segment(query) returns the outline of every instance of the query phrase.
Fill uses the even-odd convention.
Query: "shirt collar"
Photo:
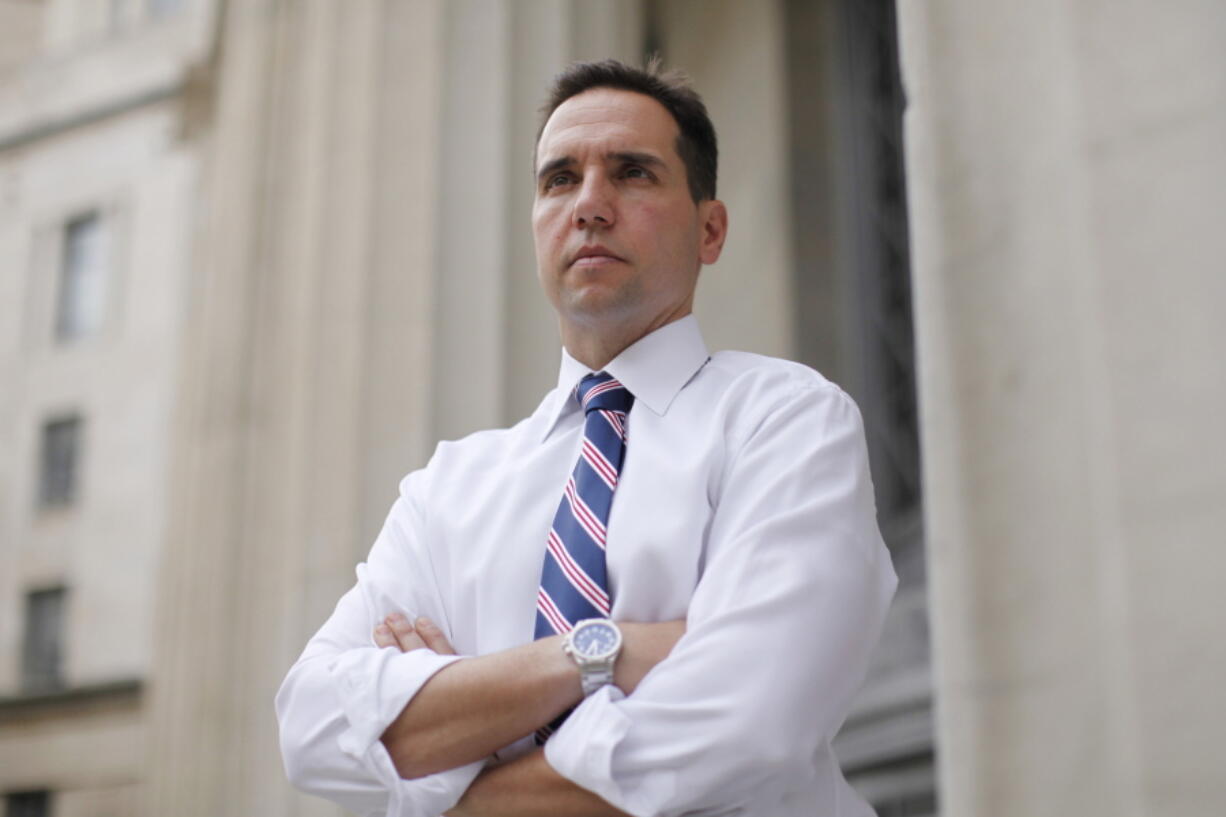
[[[603,369],[622,383],[635,397],[636,404],[641,404],[662,417],[678,393],[710,357],[696,318],[691,313],[652,332],[625,349]],[[574,358],[563,347],[554,406],[543,438],[548,437],[560,417],[568,411],[577,409],[577,404],[571,397],[580,379],[592,371]]]

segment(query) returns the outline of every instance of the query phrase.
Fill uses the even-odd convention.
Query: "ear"
[[[699,259],[702,264],[707,265],[713,264],[719,259],[727,235],[728,225],[728,216],[726,207],[721,201],[713,199],[699,203],[698,214],[701,226],[699,250]]]

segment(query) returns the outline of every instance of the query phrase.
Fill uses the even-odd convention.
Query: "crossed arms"
[[[402,778],[415,778],[461,766],[484,757],[547,724],[583,699],[576,666],[562,653],[560,635],[512,649],[449,665],[426,682],[381,738]],[[596,795],[556,773],[539,750],[499,767],[481,772],[449,815],[456,817],[512,817],[516,815],[566,814],[575,817],[601,817],[626,814]],[[684,631],[683,621],[650,624],[622,623],[624,647],[616,665],[614,685],[631,694],[645,673],[666,656]],[[423,617],[412,623],[404,615],[392,614],[379,624],[373,635],[376,646],[407,651],[424,648],[444,656],[455,652],[435,622]]]

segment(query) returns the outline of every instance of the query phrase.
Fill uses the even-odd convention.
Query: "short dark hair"
[[[640,93],[656,100],[668,110],[679,127],[676,149],[685,166],[689,190],[695,202],[715,198],[718,157],[716,132],[701,98],[691,86],[688,78],[681,70],[663,71],[659,58],[651,58],[645,68],[632,67],[614,59],[591,62],[575,62],[556,76],[550,89],[548,100],[541,110],[542,116],[537,135],[537,145],[549,118],[560,105],[572,97],[594,88],[609,88]]]

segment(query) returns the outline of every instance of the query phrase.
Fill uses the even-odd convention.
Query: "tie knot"
[[[617,380],[604,371],[585,376],[580,382],[576,393],[580,404],[586,413],[599,409],[603,409],[628,413],[633,402],[633,395]]]

